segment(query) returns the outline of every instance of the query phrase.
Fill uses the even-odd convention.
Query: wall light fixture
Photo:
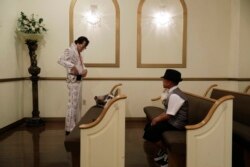
[[[173,19],[170,13],[166,11],[164,6],[160,7],[160,8],[159,12],[155,13],[153,17],[153,19],[154,23],[158,26],[168,26],[172,24],[173,20]]]
[[[101,21],[101,16],[97,9],[99,7],[96,5],[92,5],[91,4],[90,9],[84,16],[84,17],[89,24],[95,26],[100,25]]]

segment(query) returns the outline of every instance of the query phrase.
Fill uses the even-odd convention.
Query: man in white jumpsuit
[[[66,135],[68,135],[73,129],[78,122],[79,122],[81,114],[81,100],[82,102],[81,95],[81,81],[87,74],[87,70],[83,62],[83,57],[82,59],[81,52],[87,47],[89,43],[89,41],[86,37],[82,36],[81,36],[71,44],[71,46],[64,51],[64,55],[61,56],[58,61],[59,64],[66,68],[67,74],[67,86],[69,90],[69,98],[67,108],[67,112],[65,120],[65,127]]]

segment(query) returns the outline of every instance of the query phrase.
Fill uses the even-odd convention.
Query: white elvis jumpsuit
[[[78,53],[77,48],[75,43],[72,43],[70,47],[65,50],[63,55],[59,58],[58,63],[66,68],[67,72],[67,86],[69,90],[69,97],[68,101],[67,110],[65,121],[65,131],[71,132],[77,123],[79,122],[81,114],[82,97],[81,86],[81,80],[77,81],[76,76],[77,75],[73,75],[70,73],[71,69],[75,66],[77,68],[79,75],[83,74],[86,72],[86,68],[83,63],[81,54]]]

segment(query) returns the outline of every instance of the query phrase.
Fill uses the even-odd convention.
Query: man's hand
[[[86,77],[88,72],[86,68],[85,70],[84,68],[82,76],[83,77],[85,78]]]
[[[79,73],[76,67],[74,65],[73,69],[72,67],[70,73],[74,74],[75,75],[79,75]]]

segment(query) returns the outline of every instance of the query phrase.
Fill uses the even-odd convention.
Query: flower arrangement
[[[22,11],[20,14],[20,17],[18,19],[17,31],[28,34],[42,34],[42,33],[47,31],[47,29],[46,29],[44,24],[43,23],[43,18],[38,18],[34,16],[34,14],[31,15],[31,17],[27,17]]]

